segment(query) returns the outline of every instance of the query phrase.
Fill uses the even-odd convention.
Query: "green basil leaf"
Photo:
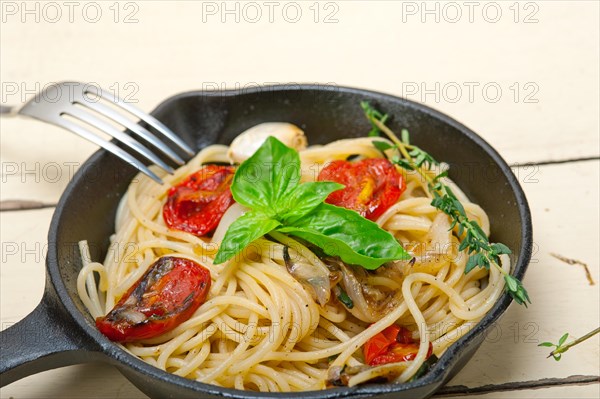
[[[227,261],[242,251],[252,242],[261,237],[281,225],[278,221],[270,218],[265,214],[253,211],[250,211],[234,221],[228,229],[225,235],[214,260],[214,264],[219,264]]]
[[[439,360],[435,354],[432,354],[421,366],[413,376],[408,382],[411,382],[418,379],[422,377],[433,367],[435,363]]]
[[[394,260],[407,260],[411,258],[398,241],[388,232],[382,229],[375,223],[364,218],[354,211],[327,204],[321,204],[310,213],[291,224],[278,229],[278,231],[299,237],[321,248],[327,255],[338,256],[345,262],[349,264],[360,265],[367,269],[374,270],[386,262]]]
[[[333,192],[344,188],[345,186],[341,184],[333,182],[308,182],[299,185],[293,189],[290,193],[284,196],[277,201],[276,209],[278,210],[278,218],[286,224],[292,223],[310,212],[319,205],[324,202],[327,197]]]
[[[298,153],[273,137],[269,137],[261,147],[248,159],[239,166],[234,177],[231,189],[234,199],[241,204],[255,210],[260,210],[267,214],[274,216],[277,212],[277,201],[298,185],[300,174],[300,161]]]

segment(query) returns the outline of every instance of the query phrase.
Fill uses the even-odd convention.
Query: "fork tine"
[[[155,118],[150,115],[127,103],[117,96],[98,87],[93,88],[98,90],[95,92],[88,92],[93,95],[98,95],[118,105],[153,127],[177,145],[191,157],[195,154],[193,150],[167,127]]]
[[[152,133],[138,124],[133,122],[104,104],[96,102],[86,101],[81,102],[77,101],[78,104],[89,108],[115,121],[149,142],[168,156],[173,161],[180,165],[184,165],[185,161]]]
[[[58,117],[52,123],[64,128],[86,139],[112,153],[126,162],[135,167],[158,183],[162,185],[163,183],[162,179],[158,176],[144,164],[128,153],[111,142],[104,139],[90,131],[68,120]]]
[[[125,133],[119,130],[97,117],[77,107],[72,107],[69,109],[64,111],[63,113],[74,117],[108,134],[142,155],[169,173],[171,174],[175,171],[148,149]]]

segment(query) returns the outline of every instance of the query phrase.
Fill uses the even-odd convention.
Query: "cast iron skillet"
[[[471,357],[485,338],[486,331],[507,308],[511,300],[505,293],[492,309],[475,328],[448,349],[430,372],[421,379],[404,385],[382,384],[289,394],[265,394],[227,389],[188,380],[154,368],[124,351],[101,335],[77,295],[76,282],[81,263],[76,243],[84,238],[90,242],[93,260],[103,260],[108,247],[108,238],[114,230],[114,218],[118,202],[136,172],[134,168],[102,150],[95,153],[79,170],[61,197],[50,226],[46,289],[42,301],[30,315],[1,334],[1,386],[35,373],[71,364],[96,361],[107,362],[114,365],[143,392],[152,397],[194,398],[300,398],[307,399],[380,397],[385,398],[425,398],[456,374]],[[238,133],[258,123],[269,121],[284,121],[296,124],[306,132],[310,143],[325,143],[339,138],[364,136],[370,128],[359,107],[360,100],[367,100],[394,117],[390,124],[393,129],[409,128],[413,142],[450,165],[451,176],[471,198],[489,213],[493,233],[491,239],[507,244],[513,251],[514,275],[523,278],[531,254],[532,230],[529,208],[524,195],[510,168],[494,149],[472,131],[449,117],[425,106],[392,96],[368,91],[334,86],[286,85],[238,91],[186,93],[167,99],[152,113],[196,149],[215,143],[228,144]]]

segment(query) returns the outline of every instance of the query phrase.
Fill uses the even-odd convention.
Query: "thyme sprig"
[[[383,114],[379,111],[372,107],[366,102],[361,102],[361,106],[368,118],[371,123],[372,127],[371,131],[368,134],[369,137],[376,137],[380,135],[380,129],[374,121],[376,120],[383,124],[385,124],[390,115],[386,114]]]
[[[392,141],[393,145],[383,141],[373,141],[374,146],[384,153],[390,149],[394,155],[389,158],[391,162],[409,171],[416,171],[427,183],[428,189],[433,198],[431,205],[450,216],[452,222],[451,229],[457,227],[458,236],[461,240],[459,250],[466,250],[469,255],[465,269],[466,274],[478,266],[489,270],[492,265],[501,272],[505,281],[505,289],[517,303],[527,306],[527,302],[531,303],[529,296],[521,281],[504,270],[500,265],[500,255],[511,253],[510,249],[502,243],[490,243],[488,238],[476,221],[469,219],[463,206],[449,186],[443,183],[443,178],[448,175],[448,170],[443,170],[439,174],[431,173],[431,169],[440,164],[430,154],[410,143],[409,132],[405,129],[401,130],[401,140],[385,124],[389,116],[373,108],[368,102],[360,102],[367,118],[373,127],[369,135],[382,132]]]
[[[554,344],[550,342],[544,342],[539,344],[538,346],[543,347],[552,347],[556,348],[546,357],[552,357],[558,362],[561,358],[563,353],[572,347],[578,344],[599,333],[600,333],[600,327],[599,327],[581,337],[570,342],[565,344],[566,341],[570,333],[566,333],[560,337],[558,343]]]

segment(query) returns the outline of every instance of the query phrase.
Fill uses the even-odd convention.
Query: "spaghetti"
[[[255,241],[239,256],[219,265],[212,263],[227,226],[218,226],[212,237],[201,237],[167,227],[161,213],[169,190],[206,164],[229,163],[228,146],[213,145],[204,149],[171,176],[161,176],[166,184],[158,185],[141,173],[136,176],[119,205],[110,247],[103,263],[91,262],[86,242],[79,243],[84,264],[78,279],[78,294],[94,319],[106,315],[157,259],[166,255],[192,260],[210,270],[211,282],[208,297],[192,316],[172,330],[154,338],[121,344],[127,351],[154,366],[180,376],[223,387],[261,391],[300,391],[324,389],[332,384],[355,385],[381,378],[398,383],[409,381],[428,358],[431,350],[438,357],[489,312],[505,287],[500,270],[476,268],[465,274],[466,252],[457,250],[459,241],[446,215],[432,206],[426,185],[416,173],[404,173],[406,188],[397,201],[374,221],[392,234],[413,257],[410,261],[389,262],[375,271],[369,271],[325,257],[300,240],[282,234],[265,236]],[[323,167],[334,160],[382,158],[382,153],[373,146],[371,138],[342,140],[301,150],[302,181],[314,181]],[[371,366],[366,363],[363,348],[372,339],[394,324],[406,329],[418,349],[408,360]],[[290,258],[295,262],[312,265],[322,261],[342,275],[338,285],[351,300],[350,305],[334,294],[325,305],[285,268]],[[451,180],[444,178],[463,205],[470,219],[477,221],[488,236],[490,229],[487,215],[479,206],[471,202]],[[219,223],[225,225],[240,214],[230,209]],[[501,255],[503,270],[510,271],[509,256]]]

